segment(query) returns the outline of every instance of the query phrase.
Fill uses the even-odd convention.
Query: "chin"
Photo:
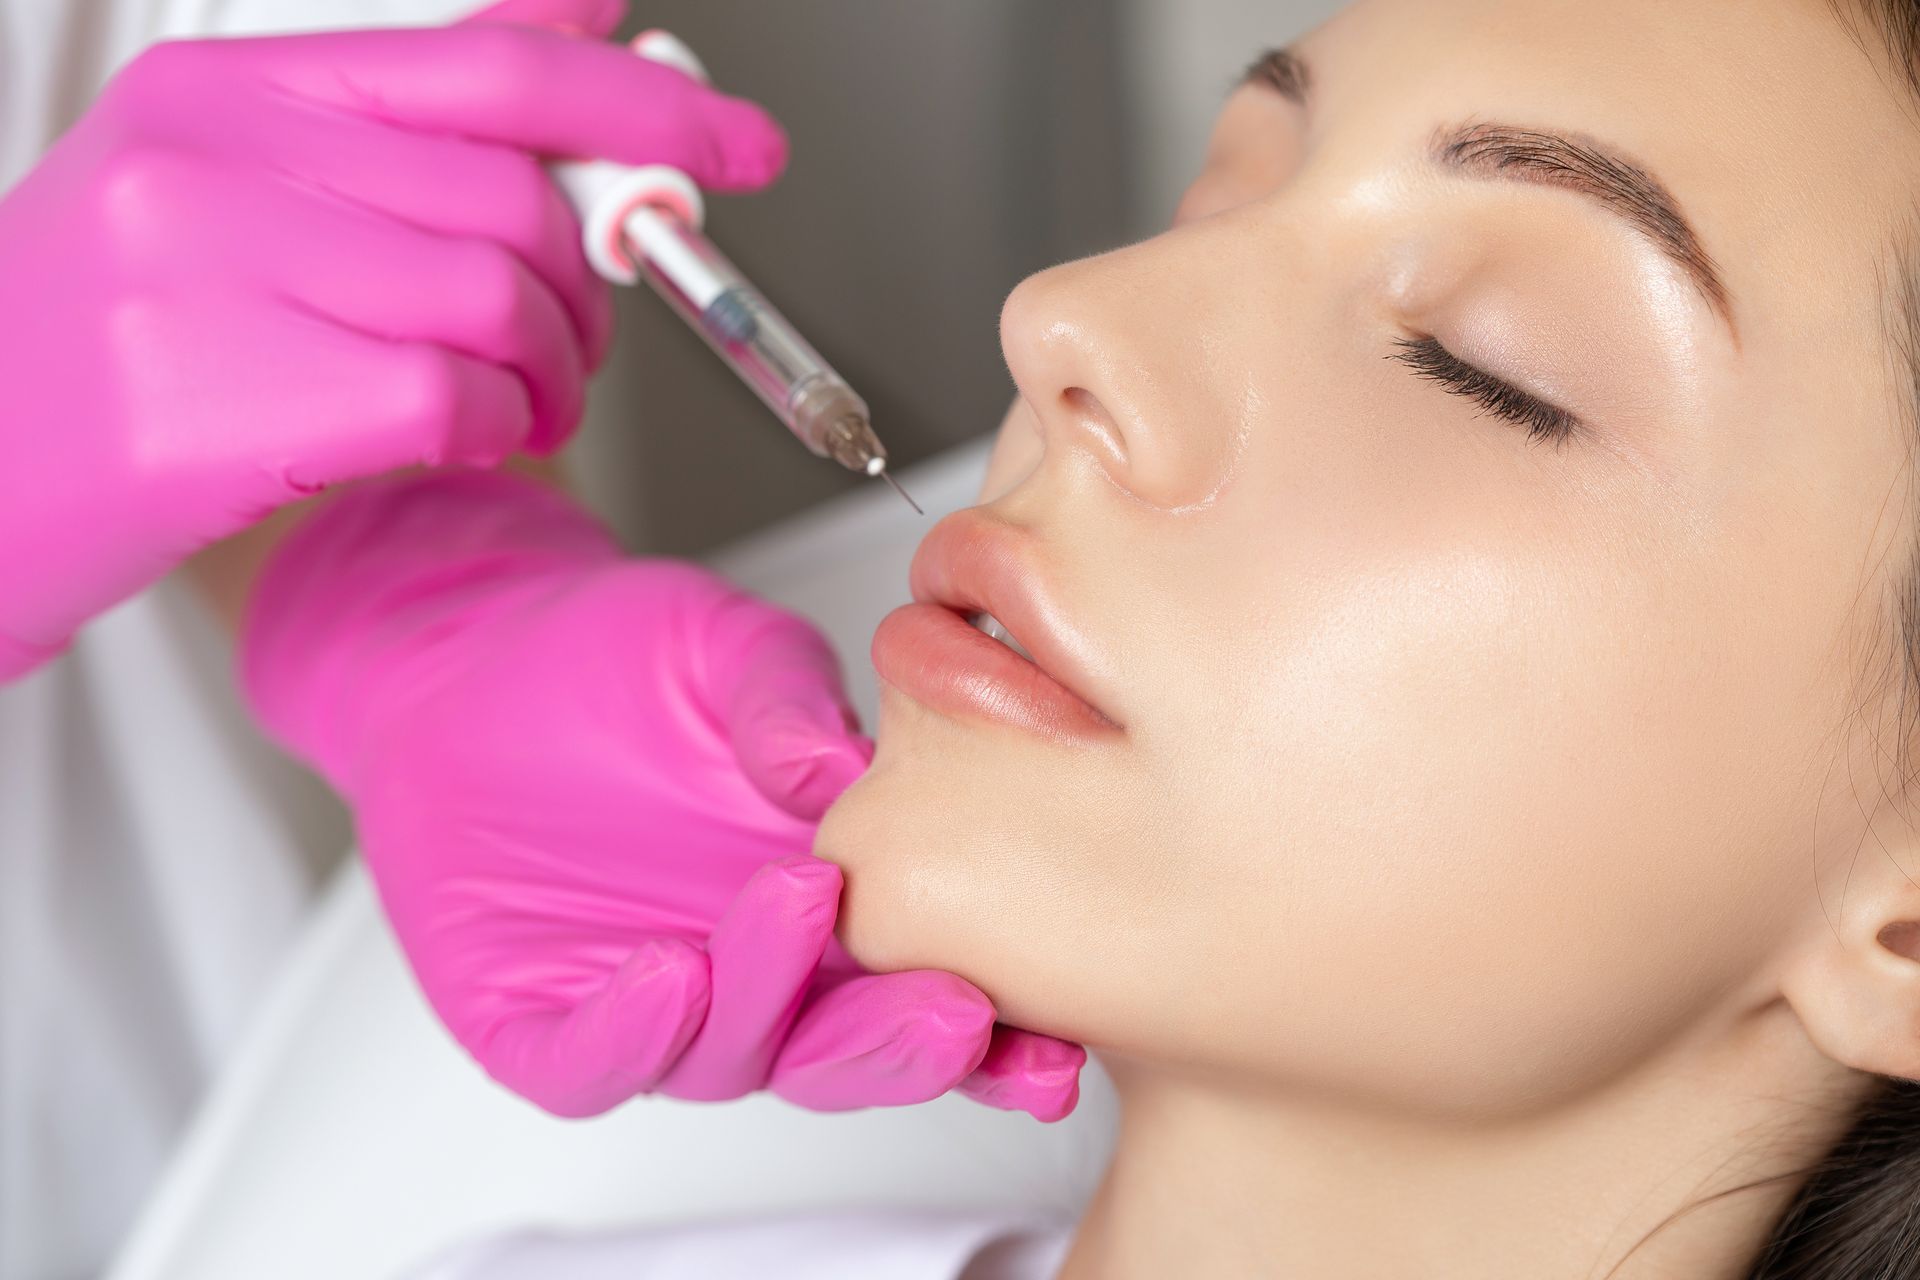
[[[845,881],[836,933],[850,955],[871,971],[888,972],[924,968],[941,968],[980,984],[983,975],[968,971],[1000,953],[1008,940],[1000,934],[1009,917],[996,891],[1002,887],[994,862],[975,847],[975,835],[994,843],[993,822],[977,802],[994,773],[979,756],[979,745],[893,691],[883,689],[873,766],[829,808],[816,833],[813,854],[841,867]]]
[[[911,856],[911,847],[889,815],[898,813],[898,789],[885,761],[877,757],[874,765],[830,807],[816,831],[812,853],[841,867],[845,881],[836,930],[837,939],[852,957],[870,971],[883,972],[919,967],[911,956],[904,904],[898,888],[903,858]]]
[[[1087,879],[1102,860],[1101,850],[1089,846],[1083,818],[1085,795],[1062,795],[1056,747],[1033,744],[1021,735],[956,724],[883,687],[874,764],[829,810],[816,832],[813,853],[842,867],[845,880],[836,935],[851,957],[873,972],[937,969],[957,975],[981,989],[1012,1022],[1054,1034],[1055,1017],[1075,1007],[1063,995],[1083,991],[1102,976],[1085,958],[1102,951],[1088,926],[1132,917]]]

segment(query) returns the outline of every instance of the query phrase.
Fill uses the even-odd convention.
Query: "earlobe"
[[[1920,886],[1894,863],[1920,866],[1905,849],[1881,852],[1871,848],[1862,851],[1853,870],[1843,916],[1834,917],[1839,904],[1830,903],[1782,974],[1782,993],[1797,1015],[1810,1039],[1823,1054],[1844,1066],[1878,1075],[1920,1079]]]

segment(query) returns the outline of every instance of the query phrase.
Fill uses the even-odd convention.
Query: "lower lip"
[[[929,709],[955,717],[1012,726],[1052,739],[1082,742],[1116,733],[1116,726],[1101,713],[999,641],[987,636],[955,611],[925,602],[898,607],[884,619],[874,637],[872,655],[879,678]]]

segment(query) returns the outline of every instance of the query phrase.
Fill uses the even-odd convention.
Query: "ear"
[[[627,16],[627,0],[501,0],[462,19],[461,23],[519,25],[603,38],[612,34]]]
[[[1920,1080],[1920,837],[1906,821],[1890,821],[1884,811],[1871,825],[1855,855],[1841,861],[1840,874],[1822,877],[1822,899],[1802,944],[1789,955],[1782,977],[1782,992],[1816,1047],[1835,1062],[1864,1072]]]

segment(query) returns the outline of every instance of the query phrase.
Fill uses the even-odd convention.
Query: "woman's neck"
[[[1320,1098],[1202,1084],[1133,1062],[1108,1059],[1121,1099],[1121,1132],[1114,1162],[1080,1229],[1060,1280],[1121,1280],[1175,1275],[1333,1280],[1419,1275],[1424,1280],[1567,1280],[1736,1279],[1744,1274],[1802,1179],[1787,1175],[1817,1160],[1845,1131],[1868,1081],[1840,1070],[1807,1046],[1795,1027],[1756,1033],[1770,1048],[1724,1046],[1713,1054],[1677,1052],[1609,1089],[1518,1120],[1436,1123],[1431,1117],[1387,1116]],[[1709,1197],[1769,1177],[1777,1181],[1714,1200]]]

